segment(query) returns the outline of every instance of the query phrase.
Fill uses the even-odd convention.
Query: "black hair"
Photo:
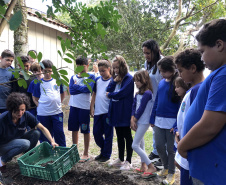
[[[16,58],[15,57],[15,55],[11,50],[8,49],[4,50],[1,54],[1,58],[10,57]]]
[[[201,59],[202,54],[201,53],[199,50],[195,49],[187,49],[181,52],[175,57],[174,61],[178,66],[178,63],[182,67],[186,69],[190,69],[193,64],[197,67],[196,68],[197,72],[201,72],[205,69],[205,65],[203,61]]]
[[[15,92],[11,93],[7,98],[6,103],[7,110],[10,112],[15,112],[19,110],[20,105],[25,104],[26,108],[27,111],[30,107],[30,102],[29,98],[26,94],[17,92]]]
[[[53,64],[52,61],[51,61],[47,59],[46,59],[42,61],[42,65],[43,64],[45,68],[52,68]]]
[[[208,45],[206,46],[212,47],[216,45],[216,41],[219,39],[225,42],[226,42],[226,20],[224,19],[216,19],[214,20],[213,20],[208,23],[206,23],[196,36],[196,40],[203,45]]]
[[[176,92],[175,89],[175,85],[174,80],[179,76],[178,72],[176,68],[176,64],[174,62],[174,57],[172,56],[166,56],[157,63],[158,67],[159,67],[164,71],[168,71],[173,73],[173,75],[170,82],[169,92],[168,97],[170,97],[172,102],[175,103],[176,103],[180,102],[180,98]]]
[[[86,57],[82,56],[80,56],[76,58],[76,65],[88,65],[88,61]]]
[[[23,55],[24,56],[20,56],[21,60],[23,63],[23,64],[26,63],[30,63],[30,61],[28,57]]]
[[[150,39],[146,41],[142,44],[142,48],[145,47],[151,50],[153,56],[152,63],[152,64],[147,62],[147,70],[150,70],[152,66],[154,66],[154,70],[153,70],[152,74],[155,74],[157,70],[157,65],[156,65],[159,60],[160,60],[161,56],[160,57],[161,53],[158,43],[155,40],[151,39]]]

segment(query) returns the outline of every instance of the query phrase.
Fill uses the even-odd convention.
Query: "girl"
[[[112,152],[113,129],[113,127],[109,125],[108,116],[108,111],[109,107],[110,99],[106,97],[106,89],[110,81],[111,77],[111,64],[109,61],[105,60],[101,60],[98,64],[99,71],[101,76],[96,78],[93,90],[91,102],[90,113],[93,118],[94,116],[94,120],[93,133],[96,144],[100,147],[101,150],[100,155],[96,156],[95,159],[96,160],[100,162],[105,162],[109,160]],[[94,108],[94,103],[95,105],[95,111]]]
[[[184,81],[181,77],[177,77],[175,80],[175,90],[178,96],[180,96],[181,101],[184,97],[186,93],[190,86],[184,82]]]
[[[141,160],[141,165],[140,169],[136,169],[137,171],[144,172],[142,175],[143,178],[147,178],[155,176],[156,169],[148,157],[145,152],[144,137],[145,132],[148,130],[149,126],[149,120],[151,113],[150,108],[151,110],[153,105],[152,98],[152,87],[150,82],[149,75],[147,71],[143,70],[139,71],[135,74],[133,79],[136,85],[136,86],[139,90],[136,94],[134,99],[132,112],[131,123],[131,128],[135,131],[136,131],[132,146],[133,150],[140,156]]]
[[[110,125],[115,127],[116,131],[118,146],[119,159],[118,159],[109,165],[114,166],[120,166],[122,170],[128,170],[132,167],[131,163],[132,153],[133,152],[132,147],[132,143],[133,141],[130,127],[130,123],[132,108],[133,98],[134,86],[133,77],[128,73],[128,69],[127,64],[125,60],[122,56],[117,55],[113,61],[112,68],[113,66],[113,72],[112,79],[110,83],[107,88],[106,97],[110,98],[109,117],[109,121]],[[124,163],[125,142],[126,140],[126,147],[127,155],[126,160]]]
[[[179,75],[176,71],[176,66],[173,61],[173,56],[167,56],[159,61],[157,65],[158,65],[160,72],[164,79],[160,81],[158,88],[157,94],[151,117],[150,122],[154,128],[155,134],[156,147],[164,167],[165,168],[158,173],[159,176],[168,176],[162,183],[173,184],[175,181],[175,171],[174,158],[175,154],[174,149],[174,136],[172,132],[172,128],[176,120],[177,114],[180,104],[180,97],[176,94],[174,84],[174,79]]]
[[[145,69],[149,72],[149,75],[151,82],[153,90],[152,93],[152,99],[154,103],[155,99],[157,92],[159,82],[162,80],[162,77],[159,70],[157,66],[157,62],[164,56],[161,56],[161,52],[157,42],[155,40],[151,39],[146,41],[142,44],[143,53],[146,60],[144,65]],[[150,153],[149,158],[152,161],[150,162],[155,162],[156,166],[161,167],[162,165],[160,161],[158,153],[156,148],[155,141],[155,133],[153,129],[153,151]]]

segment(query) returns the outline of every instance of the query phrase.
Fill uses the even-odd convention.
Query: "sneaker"
[[[173,185],[175,181],[175,174],[168,174],[166,178],[163,182],[163,184],[168,185]]]
[[[120,167],[125,163],[123,162],[119,159],[116,160],[110,163],[109,164],[110,168],[111,166],[114,167]]]
[[[161,158],[159,156],[154,154],[152,151],[151,154],[148,156],[152,163],[159,160]]]
[[[160,158],[159,160],[153,163],[153,164],[156,168],[158,170],[162,170],[164,168],[162,163]]]
[[[0,185],[4,185],[4,181],[1,173],[0,171]]]
[[[168,169],[162,169],[161,171],[156,174],[159,176],[167,176],[168,174]]]
[[[132,163],[131,165],[128,161],[124,161],[126,162],[120,167],[120,170],[131,170],[132,168]]]
[[[5,165],[1,167],[0,168],[0,172],[2,173],[6,173],[6,165]]]
[[[97,156],[96,155],[95,160],[100,160],[102,156],[101,154]]]
[[[109,158],[102,156],[98,161],[103,163],[108,161],[109,159]]]

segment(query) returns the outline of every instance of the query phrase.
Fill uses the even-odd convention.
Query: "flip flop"
[[[90,160],[90,158],[86,158],[88,159],[81,159],[80,158],[79,163],[84,163]]]
[[[154,177],[158,175],[156,173],[144,172],[141,176],[143,179],[148,179]],[[143,176],[143,175],[147,175],[147,176]],[[147,174],[148,174],[148,175]]]
[[[145,172],[139,168],[137,168],[136,167],[135,172],[141,173]]]

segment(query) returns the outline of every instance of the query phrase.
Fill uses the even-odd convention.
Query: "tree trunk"
[[[23,17],[22,22],[18,29],[15,31],[14,32],[14,52],[16,57],[23,55],[27,55],[28,45],[28,35],[27,18],[27,13],[26,4],[25,0],[18,0],[14,9],[14,13],[15,12],[21,9]],[[15,67],[17,67],[18,63],[17,59],[16,61],[15,59]]]

